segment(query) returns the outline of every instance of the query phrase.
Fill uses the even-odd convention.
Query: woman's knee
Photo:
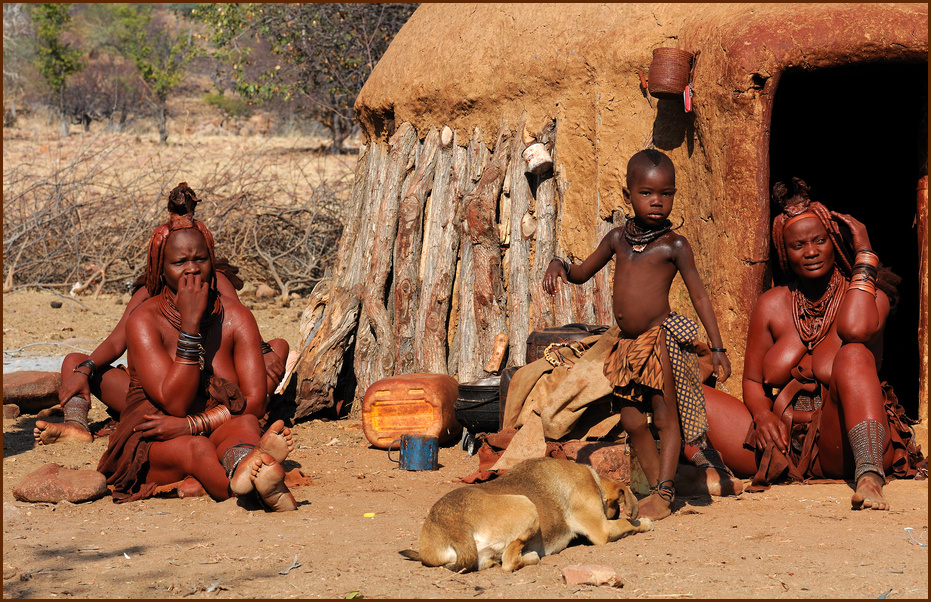
[[[90,358],[88,355],[81,353],[71,353],[66,355],[62,362],[62,373],[66,375],[70,375],[75,367],[76,367],[82,362]]]
[[[233,416],[230,422],[234,425],[240,428],[244,428],[252,430],[260,430],[258,417],[252,414],[247,414],[242,414]]]
[[[872,393],[879,394],[879,381],[875,358],[870,350],[862,344],[855,343],[842,346],[836,354],[832,368],[830,388],[842,397],[853,395],[860,397]]]
[[[288,342],[284,339],[279,338],[268,341],[268,343],[272,348],[275,353],[283,360],[281,361],[286,361],[290,349]]]
[[[863,371],[872,372],[876,373],[876,362],[875,357],[871,351],[864,345],[860,343],[849,343],[842,346],[837,352],[834,359],[833,366],[834,371],[861,373]]]

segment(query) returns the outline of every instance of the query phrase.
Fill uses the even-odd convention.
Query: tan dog
[[[442,566],[457,571],[486,569],[500,562],[505,571],[514,571],[524,566],[538,563],[540,558],[564,550],[576,535],[581,535],[597,545],[616,540],[628,534],[653,530],[653,523],[648,517],[637,521],[638,504],[630,488],[616,481],[602,478],[589,466],[562,459],[540,458],[521,462],[502,476],[489,482],[453,490],[437,501],[431,509],[419,534],[419,552],[405,549],[399,553],[426,566]],[[622,499],[632,518],[608,519],[619,515]]]

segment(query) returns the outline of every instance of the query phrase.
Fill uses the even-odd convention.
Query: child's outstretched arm
[[[581,284],[587,281],[608,263],[614,254],[620,230],[615,228],[606,235],[593,253],[580,264],[574,265],[562,258],[554,257],[545,273],[542,284],[544,291],[552,295],[557,292],[560,278],[563,282],[570,282],[574,284]]]
[[[695,265],[693,252],[690,245],[686,239],[681,238],[681,245],[676,254],[676,260],[677,266],[689,293],[690,299],[710,339],[712,352],[712,362],[715,373],[721,382],[726,381],[731,372],[731,367],[724,348],[713,308]]]

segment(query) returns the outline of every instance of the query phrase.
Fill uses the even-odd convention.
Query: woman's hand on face
[[[209,286],[203,280],[200,274],[184,274],[179,281],[175,304],[181,316],[183,325],[199,324],[207,307],[209,292]]]
[[[840,213],[835,211],[831,211],[831,215],[836,219],[843,222],[850,228],[853,239],[853,244],[855,251],[858,251],[871,248],[870,242],[866,226],[861,222],[850,215]]]
[[[767,448],[770,444],[774,444],[776,449],[785,454],[788,446],[788,433],[785,424],[780,420],[776,416],[773,412],[769,411],[754,417],[758,439],[757,446],[761,449]]]
[[[141,433],[143,438],[161,441],[169,440],[181,436],[191,435],[190,425],[187,419],[178,417],[161,415],[144,415],[143,417],[146,421],[134,427],[133,432]]]
[[[558,282],[560,278],[564,283],[568,283],[568,275],[561,261],[555,259],[550,262],[549,267],[545,273],[542,284],[544,291],[551,295],[556,294],[559,284]]]

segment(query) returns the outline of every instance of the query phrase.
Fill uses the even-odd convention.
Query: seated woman
[[[167,228],[156,230],[150,242],[146,286],[150,296],[127,318],[126,327],[129,391],[120,421],[98,466],[112,487],[115,502],[138,500],[153,494],[157,488],[193,476],[215,500],[255,493],[272,511],[296,510],[296,502],[284,482],[282,462],[292,449],[282,421],[275,422],[263,437],[257,419],[265,412],[266,382],[258,327],[250,311],[240,304],[224,302],[216,288],[212,237],[206,227],[190,214],[172,216]]]
[[[150,296],[145,284],[146,278],[145,272],[134,284],[134,292],[120,320],[112,332],[89,356],[81,353],[71,353],[65,357],[61,367],[62,384],[59,390],[59,402],[64,412],[64,423],[54,423],[38,420],[34,431],[36,443],[40,445],[66,440],[89,442],[93,440],[88,421],[91,393],[102,401],[111,415],[118,419],[124,408],[129,387],[129,376],[123,369],[115,369],[112,365],[126,350],[126,323],[131,313]],[[283,338],[261,343],[267,378],[267,394],[271,394],[282,380],[290,345]],[[225,305],[241,303],[236,292],[243,284],[236,275],[238,269],[221,259],[215,269],[217,288]],[[169,211],[181,214],[192,213],[199,199],[186,183],[182,183],[169,193]],[[156,231],[163,231],[169,226],[165,222]]]
[[[754,476],[753,486],[764,488],[783,475],[795,481],[809,478],[854,479],[853,508],[889,509],[882,492],[887,476],[899,478],[915,476],[922,458],[892,389],[877,377],[882,358],[884,326],[897,297],[896,286],[900,279],[882,266],[871,248],[866,227],[851,216],[827,210],[821,203],[810,201],[806,184],[794,177],[791,192],[782,182],[774,185],[774,195],[785,211],[774,220],[772,237],[781,269],[792,281],[764,292],[757,302],[750,321],[743,379],[744,404],[726,394],[708,396],[709,436],[729,467],[739,476]],[[852,236],[852,250],[840,231],[844,223]]]

